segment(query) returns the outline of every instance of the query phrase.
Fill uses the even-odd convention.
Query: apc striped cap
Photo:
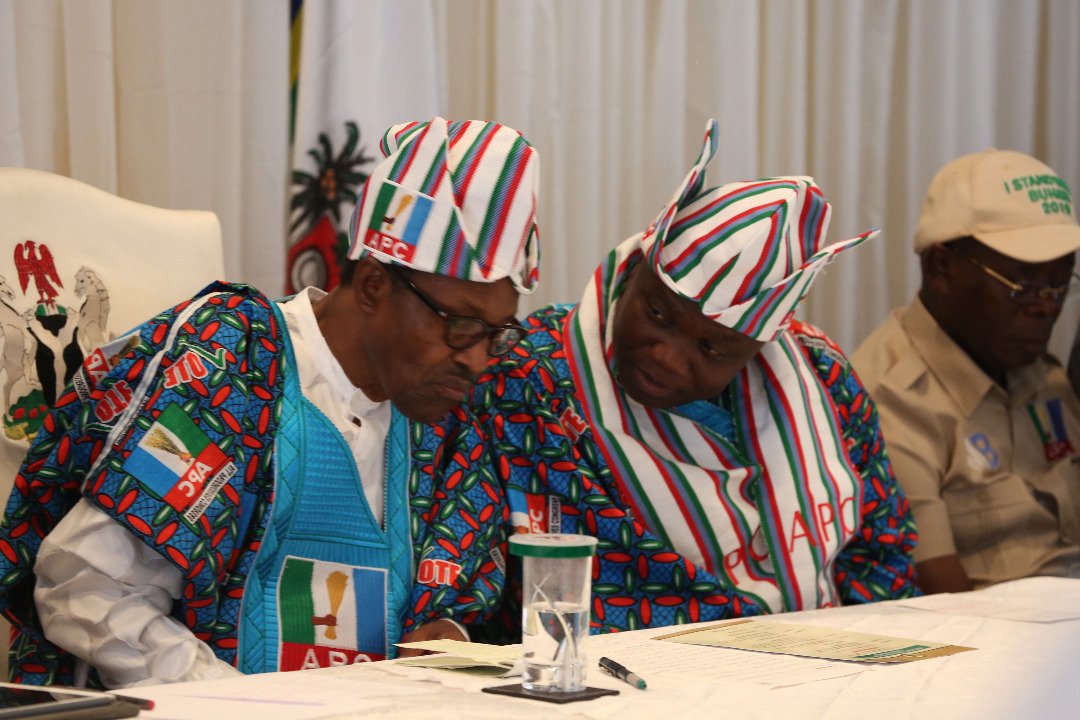
[[[539,166],[538,154],[517,130],[495,123],[475,120],[450,122],[437,117],[429,121],[400,124],[387,130],[379,145],[386,158],[376,166],[363,187],[350,224],[350,259],[372,255],[381,261],[469,281],[488,282],[509,278],[519,293],[531,293],[538,283],[539,241],[536,219]]]
[[[719,323],[759,341],[770,342],[786,329],[795,311],[816,277],[839,252],[877,235],[877,229],[820,250],[832,209],[811,177],[788,176],[733,183],[703,191],[706,166],[717,150],[717,122],[709,121],[701,154],[673,197],[640,239],[648,263],[669,288],[698,304],[702,313]]]

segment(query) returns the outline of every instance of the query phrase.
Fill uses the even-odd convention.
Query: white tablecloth
[[[482,679],[449,671],[402,667],[390,662],[311,671],[286,676],[255,676],[240,682],[252,682],[253,694],[261,683],[312,680],[312,698],[329,690],[316,691],[317,679],[332,677],[354,682],[357,694],[355,711],[333,716],[343,718],[427,718],[445,720],[460,718],[575,718],[632,720],[662,718],[857,718],[929,720],[933,718],[1080,718],[1080,620],[1038,623],[934,612],[892,602],[772,616],[778,622],[796,622],[973,647],[977,650],[940,658],[891,665],[845,664],[857,674],[773,689],[747,680],[702,679],[690,673],[676,680],[652,681],[648,690],[640,691],[595,671],[595,659],[603,654],[619,658],[620,650],[644,637],[672,631],[668,628],[589,638],[587,650],[594,668],[589,677],[589,685],[619,689],[620,695],[582,703],[560,705],[481,694],[480,687],[515,681]],[[1080,608],[1080,580],[1031,578],[980,591],[1001,598],[1054,598]],[[141,689],[137,694],[159,700],[159,709],[143,715],[162,720],[186,717],[179,709],[183,694],[205,697],[215,686],[209,682]],[[750,663],[765,657],[788,663],[790,657],[717,649],[732,676],[745,672]],[[254,707],[238,705],[236,717],[270,717]],[[684,646],[658,642],[676,663]],[[304,700],[304,688],[289,691],[292,698]],[[631,667],[649,681],[648,667]]]

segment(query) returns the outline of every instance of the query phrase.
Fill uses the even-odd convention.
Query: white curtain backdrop
[[[803,313],[850,350],[896,306],[908,302],[919,285],[911,238],[925,188],[936,169],[955,156],[993,146],[1029,152],[1054,167],[1075,191],[1080,185],[1080,7],[1075,0],[353,0],[395,6],[383,24],[355,35],[358,57],[373,42],[409,57],[434,26],[444,116],[494,119],[522,130],[541,153],[542,288],[527,305],[577,300],[590,271],[620,239],[645,227],[687,169],[709,116],[720,119],[720,151],[709,176],[714,183],[777,174],[813,174],[834,206],[830,241],[881,225],[885,236],[842,257],[812,291]],[[288,1],[0,0],[0,163],[64,173],[137,201],[169,207],[213,209],[223,222],[228,275],[275,293],[283,288],[288,155]],[[1060,352],[1076,332],[1078,307],[1070,301],[1053,347]],[[370,73],[389,73],[385,51]],[[364,133],[369,152],[377,152],[374,136]],[[375,107],[392,100],[373,96]]]
[[[362,182],[382,156],[377,147],[384,130],[408,117],[429,118],[446,111],[446,65],[439,50],[436,12],[419,12],[407,2],[304,2],[293,25],[293,39],[299,41],[295,66],[294,136],[290,167],[295,174],[290,192],[289,255],[287,278],[293,291],[313,284],[330,290],[339,274],[337,247],[343,260],[348,244],[348,226]],[[408,38],[408,52],[402,52],[402,38]],[[320,245],[334,235],[331,248]],[[359,147],[352,146],[358,136]]]
[[[219,217],[225,242],[226,269],[231,278],[277,290],[281,289],[288,108],[288,7],[255,2],[99,0],[0,0],[0,165],[29,167],[70,176],[131,200],[169,208],[213,210]]]

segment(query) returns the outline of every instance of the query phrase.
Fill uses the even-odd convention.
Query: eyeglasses
[[[477,317],[451,314],[442,309],[416,286],[395,265],[386,264],[382,266],[393,276],[405,284],[414,295],[444,321],[445,341],[452,349],[463,350],[471,347],[487,337],[488,341],[487,351],[490,356],[495,357],[506,355],[525,335],[527,330],[515,323],[510,323],[500,326],[492,326]]]
[[[1072,279],[1080,279],[1080,275],[1073,273],[1069,283],[1058,286],[1050,286],[1042,284],[1027,282],[1016,282],[1007,278],[962,250],[955,248],[950,248],[964,257],[980,268],[983,272],[1009,289],[1009,296],[1020,304],[1031,304],[1048,301],[1056,304],[1060,304],[1073,287]]]

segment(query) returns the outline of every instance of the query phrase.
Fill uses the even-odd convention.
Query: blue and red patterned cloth
[[[598,557],[593,577],[592,632],[605,632],[753,615],[765,611],[755,600],[725,579],[691,562],[637,518],[625,501],[592,428],[585,422],[581,394],[567,358],[568,327],[575,306],[548,307],[526,318],[529,335],[513,352],[489,366],[473,391],[473,407],[488,437],[501,483],[506,490],[514,525],[519,532],[579,532],[599,537]],[[840,601],[848,605],[917,595],[911,551],[917,536],[906,500],[893,480],[873,404],[841,351],[816,329],[794,321],[790,331],[834,404],[848,458],[861,480],[858,510],[859,525],[833,560],[833,578]],[[502,616],[514,622],[513,598]]]
[[[85,497],[183,572],[182,594],[171,613],[225,661],[236,663],[238,617],[246,579],[258,550],[273,500],[277,427],[285,373],[294,372],[282,341],[285,330],[267,298],[247,286],[215,284],[90,355],[45,420],[18,475],[0,531],[0,608],[14,627],[9,674],[12,680],[36,684],[71,683],[75,659],[43,637],[33,601],[33,564],[43,537],[81,497]],[[404,632],[443,616],[468,624],[483,621],[498,602],[503,580],[499,545],[505,513],[501,490],[495,486],[470,419],[459,409],[456,418],[460,434],[426,432],[415,423],[410,430],[412,461],[408,487],[415,583],[403,622]],[[200,477],[181,475],[171,487],[137,478],[124,470],[132,455],[159,447],[172,450],[167,439],[142,441],[165,413],[177,436],[209,441],[198,453],[206,472]],[[199,498],[184,482],[211,482],[216,478],[220,488]]]

